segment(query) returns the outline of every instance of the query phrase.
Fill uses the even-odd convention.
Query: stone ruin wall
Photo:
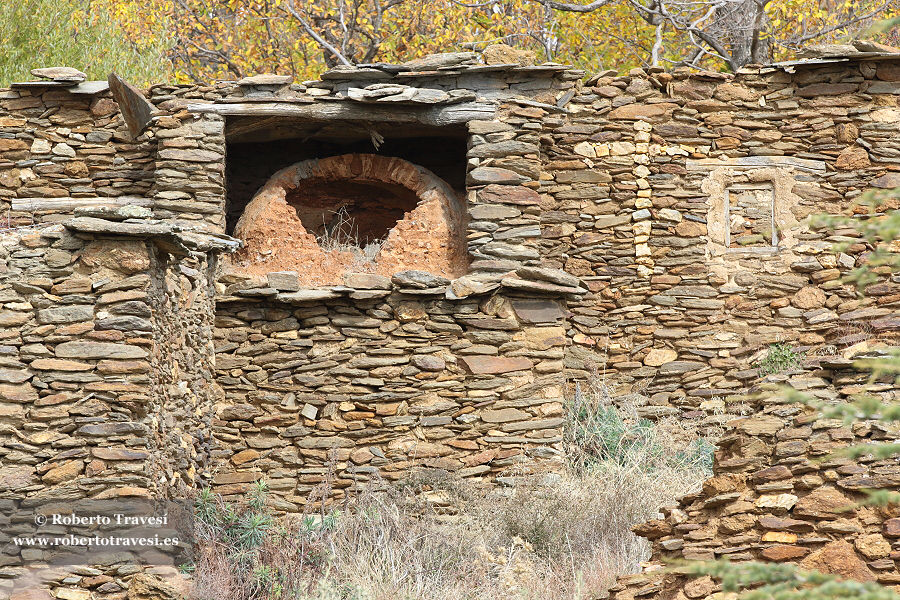
[[[524,461],[559,456],[565,386],[597,371],[645,417],[677,416],[707,426],[736,428],[721,441],[716,468],[729,490],[708,489],[668,515],[655,552],[737,553],[741,557],[810,557],[839,536],[877,534],[881,517],[864,515],[843,529],[812,523],[818,534],[796,544],[788,536],[808,526],[762,521],[763,511],[782,518],[793,506],[754,504],[772,491],[802,497],[832,483],[852,497],[842,477],[892,472],[892,465],[870,462],[813,467],[802,456],[879,430],[869,425],[811,424],[812,439],[800,440],[807,418],[781,406],[767,406],[765,433],[733,420],[742,406],[731,402],[758,382],[751,360],[770,342],[788,340],[816,350],[806,373],[792,382],[826,400],[853,396],[864,383],[840,354],[857,342],[891,341],[896,325],[897,284],[888,272],[863,300],[838,280],[872,250],[853,230],[812,231],[806,217],[817,212],[843,213],[866,187],[895,187],[900,73],[890,58],[791,68],[746,69],[735,78],[713,73],[602,73],[585,81],[574,71],[429,75],[415,90],[470,91],[497,105],[495,114],[469,121],[466,172],[470,274],[452,281],[406,273],[395,277],[351,276],[340,286],[303,290],[282,273],[261,282],[221,267],[226,207],[226,118],[199,105],[222,106],[248,96],[276,101],[271,86],[154,86],[147,95],[159,113],[147,133],[132,135],[107,92],[83,96],[51,87],[20,87],[0,93],[0,198],[11,226],[37,225],[4,235],[2,285],[3,492],[9,496],[61,494],[65,498],[173,493],[210,481],[222,494],[240,494],[257,478],[267,478],[283,510],[301,510],[309,490],[333,471],[336,496],[371,477],[398,478],[410,467],[425,465],[487,480]],[[320,82],[290,89],[313,104],[368,84],[365,73],[339,69]],[[734,214],[724,214],[730,194],[750,203]],[[642,574],[616,591],[624,598],[645,581]],[[877,390],[887,402],[897,397],[892,384]],[[773,249],[767,222],[775,225],[781,248]],[[842,254],[828,251],[835,241],[851,242]],[[753,474],[773,466],[778,477]],[[755,517],[736,518],[735,506]]]
[[[870,454],[857,459],[828,457],[831,452],[856,444],[895,442],[899,436],[896,427],[877,422],[856,421],[849,426],[839,419],[824,419],[807,406],[787,404],[773,396],[755,405],[755,415],[730,421],[731,431],[719,441],[715,457],[714,477],[705,482],[700,492],[682,498],[677,505],[664,507],[658,518],[634,527],[636,533],[651,540],[652,556],[642,573],[621,577],[609,592],[612,600],[654,599],[711,600],[726,598],[720,583],[709,576],[688,576],[690,561],[705,561],[726,558],[736,564],[752,561],[798,564],[802,568],[865,582],[877,582],[896,590],[900,580],[900,512],[895,504],[883,507],[857,505],[866,498],[863,490],[896,489],[900,481],[900,466],[895,458],[877,459]],[[849,365],[831,365],[840,376],[865,380],[868,374],[855,372]],[[681,566],[663,573],[672,562]]]
[[[2,491],[11,496],[57,497],[67,499],[147,496],[194,485],[196,471],[207,468],[209,440],[200,437],[204,429],[198,415],[209,414],[212,404],[212,302],[206,261],[163,253],[149,240],[113,238],[52,224],[35,230],[24,229],[3,236],[4,265],[2,322],[5,329],[2,380],[4,442]]]
[[[586,98],[601,109],[580,111],[543,138],[547,154],[542,219],[545,263],[581,277],[592,290],[581,301],[570,303],[572,348],[566,366],[578,370],[586,359],[604,367],[609,378],[644,397],[640,413],[649,417],[671,414],[703,419],[754,384],[753,360],[759,349],[778,341],[795,342],[817,354],[839,353],[868,337],[894,337],[898,287],[889,273],[861,299],[838,279],[863,263],[870,248],[854,229],[814,231],[806,225],[808,216],[817,213],[846,214],[864,189],[895,187],[898,82],[894,63],[873,65],[852,63],[786,71],[769,69],[739,75],[736,82],[715,73],[689,78],[661,74],[647,78],[601,77]],[[758,243],[726,250],[722,242],[722,215],[714,204],[723,187],[745,185],[774,190],[783,246],[778,251]],[[834,242],[848,242],[847,250],[836,255],[828,251]],[[744,227],[739,236],[752,239],[756,232]],[[586,160],[595,168],[583,169]]]

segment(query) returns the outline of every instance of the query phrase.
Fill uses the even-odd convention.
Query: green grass
[[[766,356],[755,363],[759,377],[764,377],[768,375],[781,373],[802,367],[804,355],[796,351],[787,343],[779,342],[770,345],[767,352]]]

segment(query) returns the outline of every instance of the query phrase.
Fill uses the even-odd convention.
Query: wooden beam
[[[439,127],[457,125],[461,125],[473,120],[489,120],[494,118],[498,106],[488,102],[467,102],[449,105],[424,107],[415,105],[389,106],[382,106],[352,102],[330,101],[303,105],[275,102],[263,104],[251,103],[220,104],[202,103],[187,104],[187,110],[196,113],[210,113],[226,116],[255,117],[288,117],[300,120],[319,121],[328,121],[337,120],[400,123],[413,123]]]

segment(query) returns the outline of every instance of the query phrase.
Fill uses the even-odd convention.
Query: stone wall
[[[334,498],[373,476],[396,479],[413,467],[439,468],[487,480],[529,459],[555,460],[561,451],[564,386],[602,372],[614,398],[627,397],[645,418],[675,415],[712,427],[727,423],[749,405],[736,401],[760,382],[755,365],[774,341],[793,343],[816,371],[792,381],[826,399],[854,395],[863,385],[845,358],[894,338],[898,328],[896,276],[879,268],[865,299],[841,279],[875,249],[854,227],[812,227],[813,213],[880,215],[852,205],[866,189],[896,186],[900,82],[894,57],[864,55],[745,69],[734,75],[646,70],[585,76],[562,65],[481,65],[473,53],[455,53],[395,66],[335,68],[311,83],[264,75],[210,86],[156,85],[146,92],[146,120],[121,110],[102,83],[27,82],[0,92],[0,207],[16,229],[3,237],[0,394],[4,423],[0,493],[13,497],[53,494],[66,498],[180,494],[208,483],[230,497],[265,477],[283,510],[301,510],[311,488],[329,477]],[[443,138],[454,140],[422,164],[434,164],[455,193],[464,195],[468,219],[455,221],[467,246],[468,272],[451,280],[405,265],[401,273],[348,273],[340,284],[303,288],[288,264],[271,273],[249,273],[217,257],[239,246],[223,234],[269,172],[265,157],[320,159],[347,153],[399,153],[408,138],[421,150]],[[892,481],[892,465],[870,462],[819,468],[807,458],[853,439],[889,435],[873,425],[812,421],[798,408],[772,403],[720,442],[717,479],[660,525],[658,553],[810,558],[834,551],[830,535],[874,539],[883,518],[862,512],[846,520],[796,512],[808,525],[770,521],[836,490],[853,498],[847,479],[868,473]],[[884,560],[859,546],[871,572],[894,573]]]
[[[443,297],[447,280],[430,282],[431,288],[415,288],[419,282],[403,272],[391,280],[375,275],[351,275],[343,292],[284,292],[269,298],[232,297],[216,306],[216,379],[225,391],[224,402],[217,405],[213,428],[218,445],[215,455],[223,465],[214,479],[216,489],[227,496],[245,491],[250,482],[263,477],[283,499],[282,510],[302,508],[311,489],[329,477],[339,498],[347,488],[378,476],[390,480],[404,477],[413,466],[440,469],[466,477],[489,477],[530,459],[556,459],[562,438],[563,386],[561,368],[565,344],[562,309],[558,301],[526,299],[512,295],[474,295],[454,302]]]
[[[656,598],[716,598],[722,586],[710,577],[688,577],[678,571],[662,573],[669,561],[693,561],[726,558],[735,563],[750,561],[798,563],[803,568],[896,587],[900,580],[895,560],[900,554],[900,513],[895,506],[854,506],[866,497],[862,490],[895,490],[900,482],[900,470],[896,458],[880,459],[868,454],[856,460],[829,455],[850,445],[896,441],[899,433],[895,426],[879,422],[830,420],[806,405],[788,404],[778,399],[779,391],[751,407],[750,415],[730,421],[728,433],[718,442],[713,478],[704,483],[702,491],[682,498],[677,506],[664,507],[659,519],[635,526],[634,532],[651,540],[653,554],[643,573],[622,577],[611,590],[611,599]],[[837,360],[823,364],[818,384],[809,385],[810,379],[795,386],[807,393],[821,391],[829,380],[843,387],[851,396],[867,385],[869,373],[854,369],[848,360]],[[873,388],[884,403],[896,401],[898,391],[891,378],[884,378]]]
[[[0,442],[2,446],[0,496],[6,516],[16,500],[37,503],[61,502],[62,510],[91,510],[83,501],[181,498],[209,475],[211,408],[217,389],[213,375],[213,278],[216,251],[206,235],[186,234],[161,223],[123,223],[92,218],[82,218],[6,232],[0,238],[0,277],[2,356],[0,371]],[[95,555],[93,566],[47,568],[62,554],[57,548],[21,548],[11,544],[11,535],[33,535],[37,527],[30,518],[2,531],[4,576],[0,577],[0,593],[7,597],[50,598],[42,589],[51,588],[57,598],[86,598],[84,588],[103,594],[122,594],[142,569],[124,554]],[[174,567],[150,569],[160,574],[175,575]],[[61,528],[40,529],[46,535],[60,534]],[[173,252],[190,244],[194,250]]]
[[[839,354],[864,339],[895,337],[898,284],[890,273],[876,269],[881,281],[862,298],[840,278],[863,264],[873,247],[852,227],[811,228],[808,216],[818,213],[865,215],[865,208],[850,208],[865,189],[896,186],[896,131],[899,113],[893,64],[862,61],[743,69],[737,76],[633,71],[621,77],[609,72],[591,78],[572,101],[567,124],[557,128],[554,114],[542,132],[541,214],[543,263],[581,277],[592,290],[579,302],[571,303],[569,368],[576,374],[591,364],[600,365],[622,393],[637,392],[644,398],[643,416],[708,414],[727,409],[725,401],[746,391],[756,379],[755,363],[769,344],[784,341],[811,355]],[[771,243],[772,223],[777,228],[777,247]],[[843,252],[831,252],[834,243],[845,243]],[[725,215],[727,193],[733,211]]]
[[[69,499],[150,493],[155,487],[150,455],[159,451],[152,434],[149,390],[153,339],[148,298],[150,252],[143,241],[110,244],[100,240],[82,239],[56,224],[33,231],[26,230],[3,236],[4,272],[2,276],[4,365],[0,395],[3,405],[3,491],[7,497],[52,496]]]
[[[94,205],[100,197],[109,203],[144,204],[153,184],[155,163],[155,145],[146,136],[136,139],[130,134],[119,116],[118,107],[108,93],[92,94],[76,94],[52,88],[26,88],[0,91],[0,199],[4,216],[8,216],[10,227],[52,220],[52,213],[70,214],[75,206]]]
[[[645,398],[644,416],[714,412],[728,396],[741,394],[754,379],[759,350],[776,341],[792,342],[819,354],[843,350],[864,334],[890,338],[894,329],[895,283],[888,278],[865,300],[838,279],[863,262],[871,249],[853,228],[811,230],[807,218],[816,212],[846,213],[864,189],[895,184],[892,132],[900,116],[892,57],[866,57],[745,69],[736,75],[636,70],[621,76],[610,70],[581,81],[581,73],[556,66],[518,67],[482,65],[465,53],[393,70],[339,68],[303,85],[264,77],[210,87],[155,85],[147,95],[159,113],[147,132],[133,138],[107,91],[86,95],[31,85],[4,92],[2,196],[10,199],[12,222],[60,220],[80,204],[104,202],[148,205],[159,218],[224,228],[226,119],[235,121],[231,134],[248,157],[246,135],[260,129],[235,107],[271,105],[283,118],[306,124],[333,115],[368,116],[383,129],[404,113],[440,131],[439,122],[468,123],[467,192],[471,220],[467,228],[472,276],[481,283],[526,265],[562,269],[584,281],[591,293],[569,304],[567,369],[575,379],[600,366],[623,394],[638,393]],[[847,242],[842,253],[830,253],[832,242]],[[483,117],[452,120],[467,109]]]
[[[221,399],[222,392],[215,375],[215,354],[213,342],[215,304],[214,277],[218,256],[200,253],[184,256],[155,252],[150,267],[149,301],[152,306],[154,344],[151,359],[151,407],[148,414],[153,415],[153,430],[157,448],[166,450],[154,453],[157,493],[172,497],[183,497],[188,489],[194,489],[204,478],[208,481],[213,459],[214,442],[211,432],[214,401]],[[133,312],[146,310],[138,305]]]

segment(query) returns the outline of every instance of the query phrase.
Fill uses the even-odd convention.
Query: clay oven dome
[[[245,246],[231,261],[243,273],[258,276],[275,271],[298,271],[303,285],[323,285],[340,283],[345,272],[373,272],[387,276],[406,269],[418,269],[450,277],[460,276],[466,271],[465,204],[449,185],[428,170],[401,159],[369,154],[350,154],[300,162],[275,173],[248,204],[233,233],[245,242]]]

